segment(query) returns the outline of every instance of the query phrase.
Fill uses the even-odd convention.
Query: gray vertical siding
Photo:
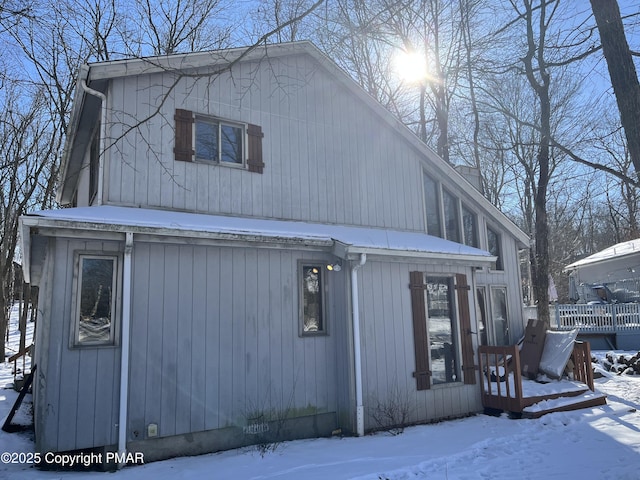
[[[399,263],[379,261],[369,261],[359,272],[359,281],[362,286],[359,294],[362,341],[363,387],[365,410],[365,429],[378,428],[371,415],[378,402],[385,403],[397,392],[410,405],[410,422],[422,422],[463,415],[482,410],[478,385],[466,385],[462,383],[435,386],[428,390],[420,391],[416,390],[416,381],[412,375],[415,370],[414,344],[409,283],[409,272],[415,270],[435,274],[466,274],[471,282],[471,269],[444,265]],[[470,306],[472,330],[477,332],[475,313],[470,295]],[[474,349],[477,343],[474,338]]]
[[[420,154],[398,136],[366,105],[306,56],[295,56],[259,63],[241,63],[231,74],[225,73],[214,79],[183,79],[167,98],[158,115],[153,116],[162,95],[162,82],[167,83],[169,75],[143,75],[112,80],[110,103],[114,117],[110,129],[111,139],[122,135],[132,123],[131,119],[152,118],[146,123],[132,130],[108,152],[108,179],[107,200],[112,203],[214,213],[384,227],[398,229],[424,231],[423,216],[419,209],[405,208],[421,197]],[[173,119],[176,106],[237,121],[260,124],[264,133],[263,147],[265,166],[264,175],[222,166],[173,161]]]
[[[70,348],[71,328],[71,318],[73,314],[72,295],[75,271],[74,256],[75,251],[97,251],[118,252],[118,243],[57,239],[50,241],[45,279],[50,275],[51,282],[45,280],[44,299],[51,307],[43,310],[39,326],[38,368],[35,422],[38,433],[38,448],[41,452],[70,450],[112,444],[116,443],[118,407],[120,347],[80,348]]]
[[[345,318],[344,273],[328,278],[328,336],[299,337],[297,262],[302,258],[321,260],[316,254],[279,250],[136,243],[134,249],[134,277],[128,438],[132,440],[145,439],[147,424],[158,423],[160,437],[234,426],[244,426],[251,413],[260,410],[267,412],[288,410],[292,416],[338,411],[338,390],[348,389],[338,377],[337,350],[338,337],[343,334]]]

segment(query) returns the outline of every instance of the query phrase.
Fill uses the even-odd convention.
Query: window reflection
[[[302,286],[303,292],[302,296],[303,304],[303,333],[324,332],[323,318],[322,275],[323,275],[321,266],[318,265],[314,266],[302,266]]]
[[[113,298],[114,264],[115,260],[111,258],[93,258],[81,257],[79,322],[78,327],[78,343],[106,343],[111,341],[112,330]]]
[[[455,330],[455,320],[454,316],[452,286],[453,279],[449,277],[432,277],[428,276],[426,293],[427,297],[427,316],[429,341],[431,358],[432,382],[436,384],[455,382],[458,380],[457,344]]]

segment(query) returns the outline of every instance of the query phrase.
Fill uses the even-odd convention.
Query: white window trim
[[[505,260],[504,255],[503,234],[499,229],[488,223],[486,223],[485,228],[486,250],[489,251],[489,230],[491,230],[496,234],[498,243],[499,252],[498,259],[501,264],[501,268],[498,270],[497,266],[498,261],[497,261],[489,267],[489,272],[494,273],[499,273],[501,274],[505,272]]]
[[[505,296],[505,310],[506,316],[505,321],[507,333],[506,345],[509,345],[512,340],[511,337],[511,331],[509,317],[509,290],[506,284],[494,284],[489,286],[488,290],[489,292],[489,319],[492,345],[498,345],[497,340],[497,333],[495,329],[494,319],[495,309],[493,294],[494,290],[504,290]]]
[[[91,252],[83,251],[81,252],[75,252],[74,261],[71,328],[70,348],[77,348],[114,347],[118,345],[120,318],[122,257],[118,253],[96,252]],[[83,259],[112,259],[114,262],[114,270],[112,280],[111,321],[109,340],[107,341],[88,342],[79,340],[80,326],[80,306],[81,298],[80,291],[82,284],[82,274],[81,263]]]
[[[194,125],[192,133],[193,157],[195,163],[211,164],[240,169],[247,169],[248,133],[248,124],[213,116],[201,114],[194,114]],[[218,159],[213,161],[198,157],[197,146],[197,126],[198,122],[213,124],[218,124]],[[241,163],[225,162],[220,160],[221,150],[221,139],[222,135],[220,130],[222,125],[226,125],[241,129],[242,133],[242,140]]]

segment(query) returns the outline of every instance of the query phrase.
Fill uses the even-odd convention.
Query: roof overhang
[[[492,264],[497,259],[488,252],[417,232],[411,232],[350,226],[236,217],[110,206],[97,206],[44,211],[21,217],[20,221],[22,236],[25,270],[29,270],[31,263],[29,256],[31,235],[79,238],[83,236],[98,237],[103,239],[123,241],[126,232],[134,233],[140,241],[165,241],[169,237],[192,244],[211,244],[235,246],[248,245],[271,248],[295,248],[323,250],[345,260],[351,260],[362,254],[387,258],[428,260],[443,263],[480,267]]]
[[[640,238],[628,241],[619,243],[575,262],[567,266],[563,270],[563,272],[571,272],[585,266],[589,266],[597,264],[604,264],[622,259],[640,255]]]

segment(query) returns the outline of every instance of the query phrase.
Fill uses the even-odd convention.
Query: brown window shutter
[[[463,364],[462,369],[465,384],[476,384],[476,377],[472,337],[471,323],[469,305],[469,293],[470,288],[468,284],[466,275],[462,274],[456,274],[456,283],[455,287],[458,295],[458,310],[460,322]]]
[[[261,127],[257,125],[248,124],[247,132],[248,136],[248,148],[247,163],[249,171],[262,174],[264,169],[262,146],[262,139],[264,136]]]
[[[423,390],[430,389],[430,382],[431,374],[429,362],[429,348],[427,334],[425,297],[425,292],[424,273],[417,271],[412,271],[410,274],[410,283],[414,340],[416,371],[412,374],[416,378],[417,390]]]
[[[174,153],[176,161],[181,161],[192,162],[194,154],[193,145],[193,127],[194,119],[191,111],[180,109],[176,109],[174,118],[175,120],[175,140]]]

